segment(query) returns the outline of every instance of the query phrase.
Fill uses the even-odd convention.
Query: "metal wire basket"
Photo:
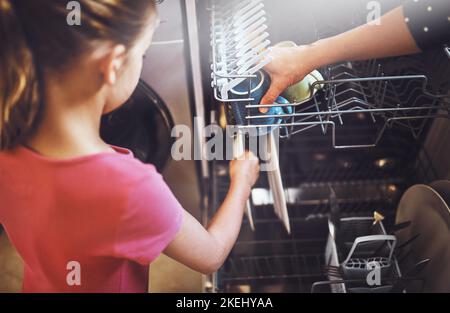
[[[326,79],[314,82],[310,87],[310,96],[301,102],[266,105],[256,104],[249,87],[248,93],[240,97],[230,94],[230,90],[246,81],[251,86],[258,78],[256,74],[271,60],[267,57],[269,42],[263,0],[231,1],[227,2],[215,0],[211,2],[212,85],[215,99],[225,104],[229,118],[229,123],[237,125],[243,131],[280,128],[282,138],[287,138],[319,126],[323,135],[331,134],[332,146],[337,149],[372,147],[377,145],[386,131],[396,125],[404,127],[416,137],[420,136],[428,120],[435,118],[448,118],[450,110],[450,96],[447,90],[432,90],[428,77],[419,63],[412,58],[405,58],[406,64],[401,72],[386,73],[381,61],[375,60],[331,65],[321,70]],[[357,144],[341,143],[338,130],[346,123],[355,123],[373,129],[372,138]],[[274,106],[293,109],[291,113],[271,115],[259,113],[260,108],[270,108]],[[445,64],[442,68],[449,68],[449,64]],[[446,55],[441,50],[442,58]],[[319,87],[321,92],[314,92]],[[275,123],[267,122],[276,119]]]
[[[319,126],[323,135],[331,134],[333,148],[358,148],[373,147],[377,145],[386,131],[396,125],[404,127],[416,138],[420,136],[428,120],[435,118],[449,118],[450,97],[446,95],[433,94],[427,89],[428,78],[424,75],[385,76],[381,64],[375,60],[366,62],[339,64],[328,67],[325,72],[329,73],[330,80],[318,81],[312,84],[309,98],[299,103],[276,104],[276,106],[287,106],[295,108],[292,114],[277,115],[255,114],[255,109],[271,107],[268,105],[261,105],[243,101],[242,105],[247,109],[246,125],[240,125],[241,130],[262,127],[280,127],[283,139]],[[357,144],[338,143],[337,132],[345,123],[354,123],[366,128],[368,126],[373,128],[372,142]],[[257,123],[270,118],[283,118],[282,124]],[[319,85],[323,86],[322,91],[313,95],[313,89]]]

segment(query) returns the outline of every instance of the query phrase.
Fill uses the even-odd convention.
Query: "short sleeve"
[[[134,185],[129,193],[128,204],[124,211],[117,227],[115,246],[115,253],[116,257],[129,259],[143,265],[148,265],[163,251],[174,238],[181,227],[183,216],[183,209],[161,176],[153,166],[145,165],[148,170],[138,182]]]
[[[403,6],[405,21],[419,48],[424,50],[443,47],[450,44],[450,0],[406,0]]]

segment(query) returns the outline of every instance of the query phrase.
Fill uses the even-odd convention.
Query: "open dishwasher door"
[[[424,147],[431,127],[435,118],[448,119],[450,99],[441,96],[449,93],[450,63],[444,51],[440,50],[413,56],[334,64],[318,69],[326,81],[322,81],[323,88],[304,103],[288,103],[294,112],[280,122],[279,167],[283,185],[284,202],[289,217],[290,235],[277,213],[271,193],[274,188],[274,178],[263,174],[252,192],[253,231],[248,219],[244,221],[238,240],[225,264],[206,286],[206,291],[233,292],[330,292],[336,289],[328,279],[330,271],[337,275],[336,269],[328,266],[326,250],[330,235],[330,188],[334,190],[340,209],[340,219],[344,221],[362,220],[371,222],[354,228],[354,232],[362,236],[371,236],[376,228],[380,235],[389,235],[394,228],[396,210],[403,193],[410,187],[418,183],[429,183],[446,176],[434,169],[437,164],[427,153],[433,148],[439,150],[439,139]],[[231,76],[219,71],[230,68],[215,61],[222,41],[214,42],[214,18],[228,16],[232,20],[234,10],[244,10],[250,24],[245,26],[255,30],[248,50],[261,45],[265,50],[268,40],[272,44],[288,40],[301,45],[344,32],[366,22],[368,1],[288,1],[262,0],[230,1],[212,0],[197,3],[199,53],[202,64],[205,123],[221,120],[223,113],[234,109],[244,122],[240,125],[243,129],[258,128],[262,123],[253,122],[263,117],[252,114],[252,110],[261,107],[253,102],[251,85],[242,106],[230,104],[222,94],[224,89],[232,89],[246,79],[252,79],[252,73]],[[210,186],[205,216],[210,216],[223,200],[229,183],[225,161],[216,160],[209,163]],[[351,292],[386,292],[400,288],[391,280],[392,285],[377,289],[348,285]],[[382,229],[372,227],[374,211],[385,217]],[[401,1],[381,1],[383,12],[395,7]],[[335,247],[346,257],[353,241]],[[449,168],[449,161],[436,153],[440,168]],[[411,272],[400,263],[396,273]],[[258,15],[261,10],[266,13],[263,17]],[[247,69],[261,70],[251,66]]]

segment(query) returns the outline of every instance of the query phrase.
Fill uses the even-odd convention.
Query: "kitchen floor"
[[[0,292],[19,292],[21,291],[23,272],[23,264],[22,260],[14,248],[9,241],[4,231],[0,236]]]
[[[183,293],[202,292],[202,275],[189,269],[181,264],[163,255],[162,255],[151,264],[150,277],[150,286],[151,292],[176,292]],[[164,177],[176,196],[186,209],[195,216],[199,216],[199,197],[194,195],[200,195],[197,188],[196,177],[191,176],[187,170],[190,166],[195,166],[193,162],[171,162],[164,172]],[[23,266],[22,260],[8,239],[4,231],[0,234],[0,292],[6,292],[13,293],[20,292],[22,288]]]

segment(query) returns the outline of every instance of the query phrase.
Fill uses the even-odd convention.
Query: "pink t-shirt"
[[[183,209],[153,166],[144,164],[134,158],[129,150],[113,147],[116,153],[103,153],[64,160],[57,160],[44,157],[24,147],[19,147],[13,150],[0,153],[0,222],[25,263],[23,292],[146,292],[148,288],[148,266],[167,246],[174,238],[182,223]]]

